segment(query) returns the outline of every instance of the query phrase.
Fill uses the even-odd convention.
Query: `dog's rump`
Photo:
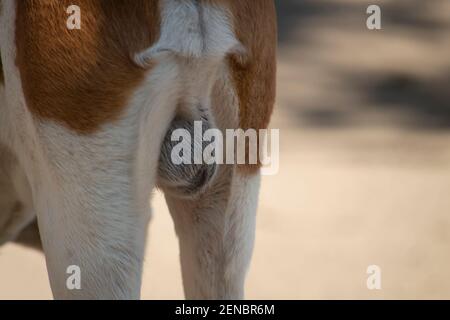
[[[143,80],[146,71],[134,64],[133,58],[143,52],[151,57],[154,53],[178,48],[180,53],[190,52],[194,56],[205,58],[209,56],[227,54],[232,79],[239,101],[239,126],[245,129],[251,128],[260,129],[267,127],[274,103],[275,93],[275,68],[276,18],[273,0],[242,1],[209,0],[180,2],[171,0],[148,1],[144,0],[125,1],[121,0],[110,1],[80,0],[77,4],[81,10],[81,30],[68,30],[65,23],[67,18],[66,8],[72,4],[71,0],[17,1],[17,28],[16,32],[17,60],[23,83],[23,87],[29,110],[39,117],[56,121],[81,133],[94,132],[103,124],[118,118],[123,112],[123,107],[133,91]],[[30,56],[38,63],[27,63]],[[184,38],[176,37],[177,34],[186,36]]]
[[[257,129],[267,127],[274,101],[276,28],[273,0],[204,0],[114,1],[82,0],[76,1],[81,10],[81,30],[69,30],[66,24],[68,7],[73,4],[70,0],[3,1],[0,35],[7,88],[7,121],[1,121],[0,137],[12,137],[10,142],[31,186],[33,203],[37,215],[53,294],[58,298],[139,298],[147,226],[150,216],[150,197],[157,178],[159,160],[165,136],[172,120],[182,118],[182,124],[208,114],[207,127]],[[184,282],[188,298],[243,298],[243,284],[253,245],[259,178],[258,166],[222,165],[217,175],[202,171],[193,175],[193,185],[182,185],[181,192],[165,192],[179,238]],[[83,273],[83,290],[67,290],[67,266],[79,266]],[[202,188],[203,177],[218,176],[207,188]],[[200,196],[186,199],[186,193]],[[178,170],[178,178],[187,170]]]

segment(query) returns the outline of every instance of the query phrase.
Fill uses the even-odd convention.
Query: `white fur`
[[[241,48],[241,44],[237,40],[233,32],[233,27],[227,14],[224,8],[211,5],[198,4],[193,0],[180,1],[178,0],[162,0],[162,11],[161,34],[157,43],[150,48],[139,54],[135,57],[136,63],[145,67],[149,61],[159,55],[168,53],[180,56],[186,58],[195,58],[220,60],[224,58],[226,54]]]
[[[194,118],[198,117],[196,105],[200,104],[213,114],[219,128],[237,127],[238,104],[224,61],[226,54],[240,46],[233,34],[229,19],[224,9],[205,5],[198,6],[192,1],[163,0],[162,34],[156,44],[136,57],[136,62],[144,66],[150,60],[156,61],[156,65],[148,74],[146,80],[135,92],[121,120],[104,126],[94,134],[82,136],[54,122],[34,118],[27,110],[19,72],[15,63],[15,0],[4,0],[0,24],[0,48],[6,77],[5,92],[0,87],[0,142],[12,150],[22,179],[21,187],[16,186],[17,192],[24,194],[31,189],[32,206],[37,214],[53,293],[56,298],[139,298],[143,255],[148,221],[150,216],[149,198],[155,183],[159,153],[164,134],[176,112],[183,112]],[[252,251],[259,177],[247,178],[236,173],[235,168],[223,167],[221,175],[215,184],[197,201],[181,208],[183,201],[178,199],[168,199],[180,238],[184,282],[187,298],[242,298],[245,274]],[[67,268],[71,265],[78,265],[81,270],[81,290],[70,291],[66,288]],[[30,208],[12,230],[16,233],[34,216]],[[181,110],[176,109],[181,101]]]
[[[260,175],[249,177],[240,174],[230,167],[222,166],[219,176],[215,183],[201,198],[191,200],[177,199],[166,193],[166,199],[175,224],[176,231],[179,237],[180,253],[185,292],[187,299],[240,299],[244,297],[244,287],[245,277],[250,261],[253,249],[256,213],[260,182]]]

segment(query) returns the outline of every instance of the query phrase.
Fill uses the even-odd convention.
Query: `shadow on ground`
[[[276,0],[279,19],[280,72],[281,84],[289,83],[289,94],[279,97],[279,105],[296,118],[299,126],[310,126],[323,128],[353,126],[392,126],[416,130],[450,130],[450,20],[447,14],[450,10],[450,2],[445,0],[405,0],[387,1],[315,0]],[[382,30],[372,32],[366,28],[366,7],[378,3],[382,11]]]

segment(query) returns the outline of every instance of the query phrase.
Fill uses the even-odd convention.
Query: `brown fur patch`
[[[30,112],[38,117],[57,121],[82,134],[91,133],[99,129],[101,125],[119,118],[132,92],[144,78],[145,71],[134,65],[131,58],[135,53],[152,45],[159,35],[160,18],[158,1],[135,0],[27,0],[17,2],[16,40],[17,50],[17,62],[21,75],[26,100]],[[70,30],[65,26],[69,15],[65,12],[70,5],[78,5],[81,9],[81,30]]]
[[[276,63],[277,29],[276,12],[273,0],[241,0],[239,1],[230,1],[230,6],[234,19],[235,31],[238,39],[248,51],[248,56],[244,62],[237,56],[230,56],[230,63],[240,104],[239,116],[240,120],[240,127],[245,130],[250,128],[258,130],[267,128],[269,123],[275,102],[276,86]],[[250,174],[256,172],[261,165],[239,165],[239,170]]]
[[[143,79],[145,71],[134,65],[131,58],[135,53],[151,46],[159,36],[160,18],[158,1],[140,0],[28,0],[18,2],[16,39],[17,45],[17,62],[21,75],[25,95],[29,109],[36,116],[57,121],[80,133],[90,133],[95,131],[103,124],[119,118],[131,93]],[[275,99],[276,51],[276,14],[273,0],[204,0],[228,6],[232,14],[237,38],[248,51],[248,58],[243,62],[238,56],[230,56],[229,61],[240,104],[240,127],[245,130],[250,128],[257,129],[267,128],[272,112]],[[82,30],[67,30],[66,23],[68,16],[66,9],[72,3],[81,7]],[[253,174],[260,165],[241,165],[240,169]]]

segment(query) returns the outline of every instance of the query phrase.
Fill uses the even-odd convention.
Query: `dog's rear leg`
[[[7,242],[16,240],[23,229],[35,219],[35,215],[31,203],[31,192],[27,180],[23,171],[20,167],[17,160],[8,148],[0,144],[0,246]]]
[[[45,140],[42,144],[46,151],[43,155],[49,155],[38,170],[34,186],[39,227],[46,257],[52,291],[56,299],[136,299],[140,297],[141,272],[149,214],[149,197],[156,172],[159,142],[162,138],[163,131],[153,133],[154,140],[146,141],[151,154],[141,162],[151,169],[136,166],[135,136],[130,125],[124,124],[124,126],[89,136],[80,136],[58,127],[48,127],[43,135]]]
[[[166,199],[173,218],[179,239],[180,254],[186,299],[243,299],[245,277],[252,253],[254,240],[255,218],[260,179],[259,174],[251,175],[240,173],[234,166],[221,165],[212,185],[198,197],[190,200],[178,197],[166,192]]]

